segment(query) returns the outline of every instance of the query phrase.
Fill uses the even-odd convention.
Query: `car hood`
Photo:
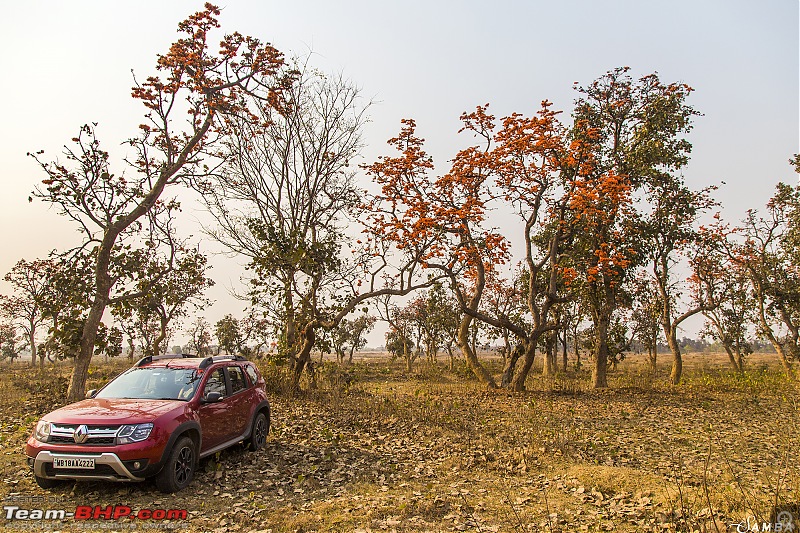
[[[184,410],[186,401],[172,400],[113,399],[95,399],[82,400],[56,410],[43,417],[47,421],[64,424],[111,425],[150,422],[162,415],[176,409]]]

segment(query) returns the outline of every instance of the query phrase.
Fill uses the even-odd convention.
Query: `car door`
[[[250,386],[243,369],[238,365],[233,364],[225,367],[230,387],[230,396],[227,400],[228,404],[227,420],[228,422],[229,438],[237,437],[242,435],[247,431],[250,420],[250,410],[252,402],[250,392]]]
[[[200,393],[200,403],[198,413],[202,435],[201,453],[223,443],[228,438],[229,430],[227,426],[229,422],[228,405],[229,394],[223,367],[218,367],[210,372]],[[219,392],[224,397],[221,401],[213,403],[202,403],[209,392]]]

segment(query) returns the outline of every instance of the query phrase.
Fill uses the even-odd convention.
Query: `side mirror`
[[[89,399],[94,398],[98,391],[97,389],[89,389],[86,394],[86,398]]]
[[[208,393],[204,395],[203,399],[203,403],[216,403],[222,400],[223,396],[220,392],[213,391]]]

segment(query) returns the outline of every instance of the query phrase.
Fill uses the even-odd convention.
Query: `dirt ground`
[[[70,370],[66,363],[39,373],[19,364],[0,367],[0,492],[4,508],[0,527],[5,530],[214,531],[308,532],[313,531],[547,531],[734,531],[739,527],[777,521],[775,511],[800,503],[800,445],[797,383],[785,378],[770,354],[751,355],[748,371],[741,377],[729,372],[721,355],[691,354],[686,356],[684,382],[675,388],[666,384],[667,365],[654,377],[640,356],[629,357],[610,377],[610,389],[591,391],[587,371],[572,371],[554,378],[530,377],[526,394],[484,390],[460,365],[453,373],[441,365],[416,362],[414,373],[405,373],[402,365],[377,354],[359,354],[354,365],[341,367],[331,361],[318,365],[317,390],[296,396],[281,391],[282,369],[263,363],[263,373],[274,386],[272,429],[266,448],[252,454],[237,446],[201,463],[200,472],[188,489],[173,495],[160,494],[152,483],[122,484],[99,482],[68,483],[49,492],[38,488],[26,464],[22,446],[39,417],[62,403]],[[75,511],[79,506],[188,511],[185,520],[25,519],[9,519],[9,508]],[[125,362],[93,366],[90,386],[99,385],[127,366]]]

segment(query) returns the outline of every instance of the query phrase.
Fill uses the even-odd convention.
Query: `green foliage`
[[[413,353],[414,345],[413,341],[406,335],[404,335],[396,329],[391,328],[386,335],[386,350],[395,358],[404,358]]]
[[[239,321],[230,314],[227,314],[215,324],[214,329],[217,340],[221,350],[228,354],[239,354],[242,350],[244,346],[244,340],[239,325]]]
[[[655,73],[644,76],[638,80],[631,79],[629,67],[618,67],[608,72],[585,87],[578,87],[577,91],[583,95],[575,102],[575,124],[585,123],[586,127],[578,131],[591,132],[596,136],[592,142],[595,161],[601,174],[611,170],[628,177],[636,189],[648,180],[663,178],[671,171],[681,169],[688,161],[692,146],[684,136],[692,129],[692,119],[700,114],[685,102],[693,89],[684,83],[663,84]]]
[[[429,359],[435,359],[437,351],[443,348],[451,351],[453,345],[457,342],[458,330],[462,315],[460,307],[453,296],[447,292],[442,284],[437,282],[428,291],[424,300],[424,306],[419,317],[424,335],[423,341]]]
[[[343,362],[346,354],[349,355],[349,359],[352,363],[352,358],[355,352],[362,349],[366,346],[366,336],[373,328],[376,321],[375,317],[364,314],[352,320],[348,319],[343,319],[336,328],[330,331],[330,347],[336,352],[338,362]]]
[[[139,297],[120,300],[111,305],[115,315],[123,324],[127,334],[131,339],[142,338],[145,355],[161,354],[171,331],[192,309],[206,306],[211,303],[204,296],[204,291],[214,285],[214,281],[207,277],[209,267],[207,257],[196,249],[185,249],[181,247],[176,254],[165,257],[160,257],[154,254],[144,257],[135,265],[139,272],[134,290],[140,293]]]
[[[800,256],[800,187],[779,183],[773,196],[767,205],[763,215],[750,209],[739,231],[740,241],[729,238],[727,242],[729,256],[746,275],[754,298],[757,322],[759,333],[771,342],[777,351],[787,373],[793,373],[791,361],[800,355],[798,344],[800,337],[800,274],[796,269]]]
[[[25,347],[25,341],[18,336],[16,329],[13,324],[7,322],[3,323],[0,323],[0,358],[12,361],[17,358]]]

